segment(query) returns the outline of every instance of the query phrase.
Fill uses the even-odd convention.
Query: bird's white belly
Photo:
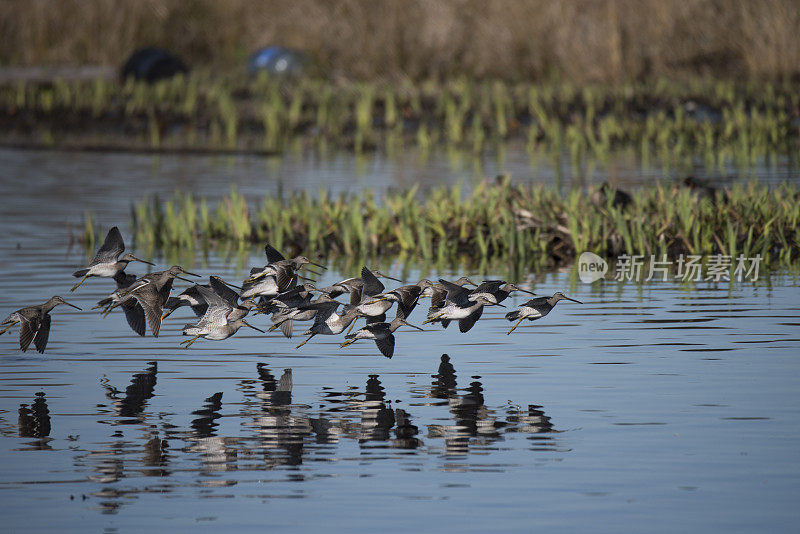
[[[100,277],[112,277],[119,271],[116,267],[116,263],[112,263],[110,264],[99,264],[91,267],[88,274]]]
[[[366,304],[362,304],[358,306],[358,310],[365,315],[370,316],[378,316],[386,312],[391,306],[392,302],[387,300],[383,300]]]

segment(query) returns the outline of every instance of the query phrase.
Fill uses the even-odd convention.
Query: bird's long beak
[[[297,274],[296,276],[301,279],[305,281],[312,282],[317,282],[317,280]],[[317,273],[309,270],[309,272],[311,272],[316,275],[320,277],[321,273]]]
[[[383,274],[382,275],[383,277],[387,279],[395,281],[399,283],[403,283],[403,281],[397,278]]]
[[[266,332],[248,323],[248,322],[244,320],[242,321],[244,325],[249,327],[262,333],[266,333]]]
[[[155,264],[149,261],[144,260],[132,255],[131,255],[135,261],[141,262],[152,266],[155,266]]]
[[[189,275],[197,277],[200,277],[200,275],[184,270],[183,269],[183,273]]]
[[[499,306],[505,308],[506,308],[506,306],[500,303],[490,303],[490,305]]]
[[[75,305],[64,301],[63,303],[76,309],[80,311],[82,311],[83,310],[79,307]]]
[[[242,289],[242,287],[236,285],[226,281],[222,280],[223,283],[228,286],[241,291]]]
[[[402,324],[416,329],[420,331],[424,331],[425,330],[415,325],[409,323],[404,320],[402,320],[401,323]]]
[[[571,301],[576,303],[583,304],[583,302],[568,297],[564,297],[564,299]]]
[[[533,296],[537,295],[532,291],[521,288],[517,288],[518,291],[529,294]]]
[[[326,266],[316,263],[312,261],[309,261],[310,264],[314,265],[323,269],[325,270],[329,269]]]

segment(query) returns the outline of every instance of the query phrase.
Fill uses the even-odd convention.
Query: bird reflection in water
[[[257,410],[248,414],[253,421],[245,424],[254,428],[258,438],[258,445],[264,449],[264,461],[268,468],[277,465],[300,465],[302,461],[304,440],[313,431],[309,417],[303,414],[293,414],[292,397],[293,382],[291,369],[285,369],[279,380],[276,380],[265,364],[258,364],[257,369],[264,390],[254,395],[261,402]]]
[[[357,405],[361,415],[361,422],[358,437],[361,444],[371,441],[388,441],[391,429],[395,423],[395,415],[393,410],[384,403],[385,391],[377,375],[369,375],[366,385],[365,400]]]
[[[419,447],[424,443],[415,436],[419,433],[418,427],[412,424],[408,413],[402,409],[395,409],[395,438],[393,441],[393,445],[398,448],[407,449],[415,449]]]
[[[223,392],[218,392],[207,398],[206,397],[204,407],[191,413],[200,416],[192,421],[191,426],[198,438],[205,438],[215,436],[218,425],[219,424],[215,421],[221,417],[220,410],[221,411]]]
[[[134,374],[124,391],[113,388],[106,379],[104,386],[112,405],[98,407],[110,414],[102,423],[111,426],[113,434],[95,447],[75,454],[75,467],[80,470],[89,465],[91,481],[101,485],[92,495],[104,513],[114,513],[137,493],[155,491],[166,493],[181,485],[172,473],[194,471],[190,478],[207,487],[238,484],[239,478],[221,479],[221,471],[266,471],[279,466],[298,466],[311,460],[351,459],[336,450],[340,440],[356,441],[365,456],[375,449],[381,452],[370,457],[375,461],[392,457],[384,451],[395,448],[397,455],[440,455],[443,449],[446,457],[491,451],[511,433],[526,434],[532,451],[564,451],[556,446],[554,426],[542,407],[531,403],[526,409],[511,403],[492,407],[485,404],[490,397],[480,376],[471,376],[466,387],[459,387],[455,367],[449,355],[443,355],[429,383],[419,384],[415,394],[434,399],[428,403],[410,403],[402,409],[392,407],[393,393],[377,374],[368,375],[364,386],[350,386],[340,392],[323,386],[316,409],[293,400],[293,370],[285,369],[277,378],[263,362],[256,365],[257,376],[240,380],[237,389],[229,406],[238,410],[222,420],[223,391],[198,396],[198,405],[184,425],[171,425],[172,414],[148,410],[149,399],[154,397],[158,365],[151,361],[144,371]],[[20,437],[36,438],[35,447],[46,448],[51,430],[51,420],[44,393],[37,393],[32,405],[20,405],[18,431]],[[286,469],[289,479],[301,479],[314,469]],[[161,476],[161,482],[136,485],[135,478]],[[226,433],[233,422],[244,432]],[[449,469],[454,463],[446,460]]]
[[[117,420],[116,424],[136,424],[144,422],[143,411],[148,399],[153,397],[157,379],[157,362],[148,362],[148,368],[143,372],[132,375],[131,383],[126,388],[124,396],[120,398],[120,391],[110,385],[106,379],[103,384],[106,390],[106,396],[114,403],[116,414],[121,418],[127,418]]]
[[[190,443],[186,450],[200,455],[203,466],[203,472],[238,470],[237,462],[238,454],[235,438],[217,437],[217,430],[219,425],[216,421],[221,417],[223,392],[218,392],[205,399],[203,407],[191,413],[199,416],[191,421],[192,434],[184,439]]]
[[[34,400],[30,407],[26,404],[21,404],[19,410],[18,427],[19,437],[30,438],[35,438],[37,439],[26,443],[30,446],[23,450],[53,450],[49,447],[51,427],[51,420],[45,394],[44,392],[37,392],[35,396]]]
[[[130,475],[129,471],[134,471],[144,476],[167,477],[172,473],[166,468],[169,462],[168,442],[160,437],[154,427],[148,424],[145,408],[148,400],[154,396],[158,369],[157,362],[148,362],[148,367],[142,372],[134,374],[124,392],[111,385],[108,379],[104,377],[102,384],[112,405],[112,412],[116,417],[109,420],[102,420],[98,422],[115,427],[122,425],[137,425],[143,432],[139,438],[126,438],[125,433],[120,429],[114,431],[111,436],[112,440],[104,443],[100,449],[88,451],[88,460],[95,472],[89,479],[109,485],[91,495],[100,499],[100,506],[103,513],[116,513],[127,490],[123,491],[112,485]]]
[[[527,414],[523,415],[520,408],[514,405],[509,407],[504,420],[497,417],[496,412],[485,405],[482,384],[476,375],[463,394],[458,393],[455,370],[447,354],[443,354],[441,358],[438,373],[433,375],[429,394],[431,398],[446,399],[455,424],[451,425],[433,424],[428,427],[429,436],[444,438],[446,454],[468,454],[470,446],[485,446],[502,438],[505,433],[518,432],[538,435],[534,439],[540,443],[535,449],[540,450],[552,450],[552,438],[546,435],[554,432],[550,418],[545,415],[540,405],[529,405]]]

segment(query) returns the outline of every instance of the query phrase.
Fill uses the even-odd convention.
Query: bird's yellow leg
[[[180,342],[181,345],[185,344],[184,348],[187,348],[203,335],[199,334],[190,339]]]
[[[70,289],[71,292],[75,290],[81,285],[82,285],[89,276],[88,272],[86,275],[84,275],[82,279]]]
[[[346,331],[346,335],[349,335],[353,329],[357,320],[358,319],[354,319],[351,323],[349,328],[347,332]]]
[[[349,339],[351,340],[346,340],[346,341],[341,343],[340,346],[341,347],[345,347],[355,342],[357,340],[355,339]]]
[[[297,346],[298,349],[307,343],[312,338],[317,334],[311,334],[307,339],[298,345]]]
[[[112,310],[121,304],[122,304],[122,301],[119,301],[115,303],[107,308],[104,313],[104,317],[109,315]]]
[[[518,326],[525,318],[526,317],[521,317],[517,322],[511,329],[507,334],[508,335],[510,335]]]
[[[443,314],[444,313],[440,313],[438,314],[425,320],[422,324],[427,324],[435,321],[439,319]]]

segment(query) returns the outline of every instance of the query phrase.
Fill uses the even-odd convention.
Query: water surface
[[[800,363],[800,291],[795,273],[772,273],[757,283],[687,286],[670,283],[581,285],[570,271],[541,273],[527,280],[542,294],[563,290],[586,304],[563,302],[545,319],[525,324],[508,337],[502,310],[488,310],[469,334],[437,328],[398,331],[395,358],[384,359],[370,341],[339,349],[340,338],[318,336],[298,351],[299,340],[244,330],[225,342],[199,341],[188,350],[180,349],[180,328],[192,318],[183,310],[165,320],[160,338],[135,336],[118,312],[106,318],[87,310],[113,287],[109,280],[91,279],[72,295],[70,273],[85,261],[85,252],[68,239],[80,226],[83,210],[93,210],[103,225],[119,224],[128,238],[128,205],[145,191],[167,193],[185,186],[213,195],[225,193],[229,182],[260,195],[278,188],[267,161],[254,161],[5,151],[12,162],[0,172],[3,235],[0,239],[0,312],[4,314],[57,293],[85,309],[56,308],[47,353],[18,352],[16,331],[0,337],[0,508],[7,531],[101,531],[263,529],[314,531],[526,531],[551,528],[588,532],[697,531],[795,531],[800,515],[796,504],[800,487]],[[288,168],[279,165],[284,187],[363,187],[333,162]],[[198,273],[242,280],[239,264],[214,251],[190,267]],[[397,186],[396,174],[424,182],[414,171],[384,162],[362,177],[375,188]],[[245,264],[264,264],[261,247],[253,247]],[[327,271],[320,284],[358,273]],[[423,304],[410,318],[420,325],[426,308]],[[127,174],[132,182],[116,187],[116,179]],[[406,281],[416,281],[420,273],[411,268]]]

